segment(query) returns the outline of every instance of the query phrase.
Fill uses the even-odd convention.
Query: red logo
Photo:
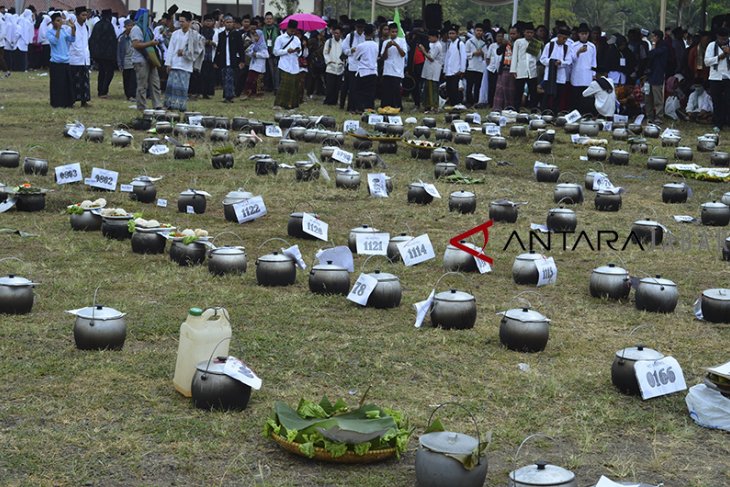
[[[491,265],[493,264],[493,259],[486,255],[484,251],[489,239],[489,229],[493,224],[493,220],[488,220],[488,221],[452,238],[450,244],[466,252],[471,255],[488,263]],[[464,245],[460,241],[480,232],[483,233],[484,238],[484,242],[481,250],[477,250],[471,247]]]

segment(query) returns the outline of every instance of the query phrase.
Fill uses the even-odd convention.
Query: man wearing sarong
[[[427,113],[433,110],[437,111],[439,107],[439,99],[438,90],[442,72],[444,52],[444,48],[439,38],[439,33],[436,29],[428,32],[428,47],[418,43],[417,48],[424,54],[425,60],[421,77],[425,81],[424,86],[424,91],[423,106]]]
[[[285,34],[278,36],[275,43],[273,54],[278,57],[278,66],[280,78],[279,88],[276,94],[275,103],[275,108],[284,108],[289,109],[298,107],[300,102],[300,92],[298,84],[298,77],[300,70],[298,57],[301,50],[301,43],[297,35],[298,22],[295,20],[289,20]]]
[[[70,45],[69,54],[69,68],[73,81],[72,85],[73,101],[80,101],[82,107],[87,107],[90,100],[90,60],[89,41],[91,30],[87,22],[88,16],[88,10],[82,6],[75,9],[76,21],[77,26],[75,36],[75,41]]]
[[[166,63],[168,74],[168,81],[166,87],[164,104],[166,108],[187,111],[188,92],[190,79],[193,70],[193,63],[202,52],[203,44],[196,41],[200,34],[190,29],[192,15],[185,11],[178,15],[179,28],[173,32],[166,54]]]
[[[232,103],[232,99],[235,97],[235,82],[237,70],[243,68],[243,50],[241,42],[241,36],[236,34],[234,27],[234,21],[232,16],[226,15],[224,19],[225,30],[219,32],[215,40],[216,48],[216,52],[214,60],[214,68],[220,69],[223,88],[223,97],[225,103]]]

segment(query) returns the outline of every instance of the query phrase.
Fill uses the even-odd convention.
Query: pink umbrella
[[[305,31],[312,31],[322,29],[327,26],[326,22],[321,18],[313,14],[305,13],[296,13],[285,18],[279,25],[281,29],[286,29],[289,20],[296,20],[298,23],[298,29]]]

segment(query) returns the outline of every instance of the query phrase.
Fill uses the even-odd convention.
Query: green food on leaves
[[[227,145],[225,146],[214,148],[211,152],[212,156],[216,156],[226,154],[234,154],[235,152],[235,148],[231,145]]]
[[[351,452],[361,456],[372,450],[395,448],[397,457],[407,448],[408,440],[412,432],[407,419],[402,413],[370,404],[366,404],[353,410],[349,409],[343,399],[338,399],[333,405],[325,395],[318,403],[301,398],[296,410],[281,401],[276,402],[271,416],[264,425],[264,436],[275,434],[284,437],[290,442],[297,443],[301,452],[309,458],[314,457],[315,448],[323,448],[335,458]]]
[[[80,215],[84,213],[84,209],[81,206],[77,205],[70,205],[72,206],[68,206],[66,212],[69,214],[73,214]]]
[[[461,171],[456,170],[454,174],[449,175],[443,178],[449,183],[468,184],[485,184],[484,178],[475,178],[467,176],[460,172]]]

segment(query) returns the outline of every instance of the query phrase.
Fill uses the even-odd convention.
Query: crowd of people
[[[220,86],[224,103],[261,95],[263,91],[275,92],[275,106],[291,110],[308,98],[323,97],[324,103],[354,112],[381,107],[403,108],[403,97],[409,97],[418,111],[435,112],[444,106],[489,107],[495,110],[510,108],[558,112],[576,110],[582,113],[645,115],[647,119],[660,125],[665,117],[711,123],[718,131],[730,125],[730,50],[727,20],[713,26],[713,30],[691,33],[679,27],[661,32],[632,27],[626,34],[606,33],[598,26],[579,25],[572,28],[558,20],[553,28],[521,21],[505,30],[486,19],[463,27],[447,21],[433,30],[419,20],[394,22],[379,17],[373,24],[343,16],[327,20],[324,28],[304,33],[293,19],[281,29],[273,15],[236,17],[216,11],[200,16],[172,7],[156,22],[144,8],[122,17],[108,10],[93,14],[82,6],[71,12],[38,13],[30,6],[19,15],[12,9],[0,8],[0,70],[8,72],[49,67],[51,105],[61,108],[90,102],[89,70],[98,70],[97,96],[109,97],[109,86],[117,69],[122,73],[124,95],[139,108],[187,109],[190,98],[212,98]]]

